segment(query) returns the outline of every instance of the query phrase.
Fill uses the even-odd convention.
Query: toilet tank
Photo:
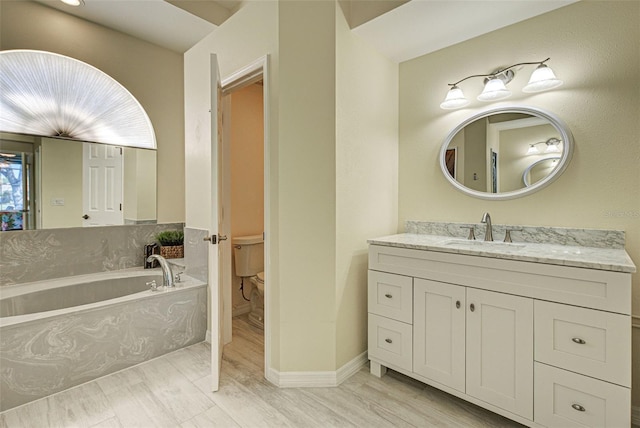
[[[252,235],[250,236],[239,236],[232,238],[233,249],[235,262],[235,272],[238,277],[250,277],[264,271],[264,243],[262,235]]]

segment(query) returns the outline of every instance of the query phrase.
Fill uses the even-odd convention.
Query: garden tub
[[[162,284],[162,271],[139,268],[4,286],[0,288],[0,412],[38,399],[204,340],[206,331],[206,284],[187,276],[173,288],[152,291],[147,283],[153,280]]]

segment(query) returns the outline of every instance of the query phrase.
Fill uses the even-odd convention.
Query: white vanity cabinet
[[[464,393],[529,419],[533,418],[533,299],[415,278],[414,283],[414,301],[413,372]]]
[[[614,272],[379,245],[370,245],[369,257],[369,356],[372,374],[380,376],[390,368],[529,426],[575,426],[614,427],[630,425],[631,337],[630,303],[631,291],[631,274]]]

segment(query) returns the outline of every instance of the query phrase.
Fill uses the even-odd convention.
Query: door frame
[[[264,161],[264,223],[263,227],[264,233],[264,279],[265,283],[264,302],[264,370],[265,377],[271,362],[271,319],[270,315],[271,303],[271,256],[270,199],[270,113],[269,102],[270,98],[269,85],[270,80],[269,65],[269,55],[267,54],[248,64],[222,80],[223,99],[230,93],[255,82],[261,79],[263,80],[263,115],[264,127],[263,131]],[[232,318],[232,296],[230,287],[223,289],[224,309],[224,343],[230,342],[232,338],[231,324]],[[223,116],[223,139],[228,138],[230,120],[225,121]],[[223,185],[223,194],[229,196],[230,190],[228,179]],[[231,260],[229,256],[229,263],[223,267],[229,271],[229,285],[231,276]],[[223,144],[223,157],[230,154],[228,147]],[[228,104],[223,101],[223,114]],[[228,157],[222,161],[225,165],[229,163]],[[224,195],[218,198],[225,199]]]

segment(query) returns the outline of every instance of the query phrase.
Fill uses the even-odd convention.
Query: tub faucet
[[[163,276],[163,287],[175,287],[173,273],[171,268],[169,264],[163,256],[156,254],[152,254],[147,258],[147,262],[151,262],[157,260],[162,268]]]
[[[493,241],[492,229],[492,225],[491,218],[488,212],[485,212],[482,217],[481,222],[482,223],[486,223],[485,237],[484,240],[487,241]]]

